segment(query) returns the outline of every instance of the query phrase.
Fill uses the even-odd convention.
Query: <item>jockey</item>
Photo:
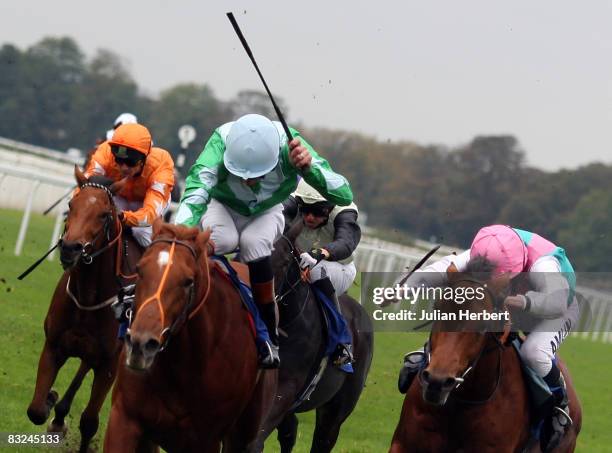
[[[174,185],[174,165],[171,155],[164,149],[151,146],[151,136],[147,128],[141,125],[129,123],[118,127],[110,140],[102,143],[92,156],[85,172],[85,176],[102,175],[116,181],[127,178],[127,183],[114,198],[115,204],[120,211],[119,215],[124,225],[130,227],[134,237],[141,246],[146,247],[151,243],[152,223],[157,217],[162,216],[169,207],[171,191]]]
[[[285,217],[291,222],[299,213],[305,226],[294,242],[299,250],[306,250],[300,256],[300,267],[309,269],[309,281],[318,288],[334,303],[340,318],[342,314],[337,295],[345,293],[353,282],[356,275],[356,268],[354,262],[354,252],[361,238],[361,230],[357,222],[358,212],[357,206],[353,203],[347,206],[338,206],[328,201],[303,179],[299,183],[297,189],[285,204]],[[340,344],[332,359],[333,364],[340,366],[353,361],[351,344]]]
[[[297,131],[290,129],[295,138],[289,144],[281,124],[258,114],[248,114],[235,121],[227,123],[216,129],[187,176],[186,187],[174,222],[190,226],[199,226],[212,229],[211,238],[215,245],[215,254],[229,254],[239,247],[242,260],[248,265],[254,298],[270,334],[271,342],[264,351],[260,351],[260,367],[275,368],[279,365],[277,324],[271,254],[273,243],[283,232],[284,222],[282,202],[295,190],[299,174],[330,200],[339,205],[346,206],[352,202],[352,192],[345,178],[333,172],[327,161],[319,156],[311,146],[302,139]]]
[[[137,118],[134,114],[125,112],[119,115],[115,120],[113,124],[113,129],[108,130],[106,133],[106,140],[111,140],[113,136],[115,130],[120,126],[124,124],[138,124]]]
[[[520,348],[521,359],[547,384],[554,398],[554,405],[551,421],[554,432],[545,451],[553,449],[571,424],[565,380],[557,364],[555,356],[563,340],[567,337],[578,318],[578,304],[575,296],[576,280],[574,271],[563,249],[537,234],[503,225],[490,225],[479,230],[469,250],[457,255],[448,256],[414,273],[404,285],[410,286],[439,286],[447,283],[447,269],[452,262],[460,272],[465,270],[470,259],[480,256],[486,258],[496,264],[495,274],[510,273],[512,279],[525,272],[530,290],[518,295],[509,295],[504,302],[506,307],[528,313],[538,320]],[[406,392],[424,357],[423,350],[406,354],[404,366],[400,374],[400,390]]]

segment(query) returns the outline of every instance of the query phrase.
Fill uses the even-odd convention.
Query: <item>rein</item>
[[[179,327],[184,321],[192,319],[204,304],[208,298],[211,287],[211,273],[209,260],[206,259],[207,286],[204,295],[195,308],[190,312],[194,298],[194,291],[195,281],[189,287],[189,293],[188,300],[180,314],[170,326],[165,327],[165,320],[166,316],[161,299],[163,290],[171,267],[174,262],[174,254],[177,245],[187,248],[197,263],[197,255],[195,250],[192,245],[187,242],[171,238],[157,238],[151,242],[151,245],[158,243],[170,243],[169,259],[156,291],[153,295],[147,298],[138,309],[139,313],[147,305],[155,301],[157,305],[159,312],[162,329],[159,335],[160,351],[166,348],[171,336],[175,334]]]

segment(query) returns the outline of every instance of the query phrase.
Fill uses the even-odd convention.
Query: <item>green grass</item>
[[[22,213],[0,209],[2,220],[0,229],[0,345],[0,432],[42,432],[42,428],[31,424],[25,413],[33,392],[37,365],[44,338],[42,326],[53,288],[62,270],[57,261],[44,263],[21,283],[15,278],[48,248],[54,219],[33,215],[22,257],[14,257],[13,250]],[[398,420],[403,398],[396,390],[397,373],[404,352],[420,346],[423,342],[423,334],[394,333],[376,333],[374,359],[365,390],[357,407],[342,429],[335,452],[386,452]],[[578,452],[599,452],[612,451],[612,399],[610,380],[612,373],[612,346],[571,338],[563,344],[562,354],[569,365],[582,402],[584,412],[583,429],[578,442]],[[78,442],[78,418],[87,401],[91,379],[89,375],[77,397],[68,421],[70,429],[68,441],[72,447]],[[311,413],[300,415],[300,426],[296,452],[309,452],[314,419]],[[55,387],[62,394],[76,370],[77,361],[73,359],[61,372]],[[109,408],[109,398],[101,413],[100,429],[94,444],[100,451]],[[267,444],[266,451],[278,451],[274,435]],[[24,449],[6,447],[6,451],[45,451],[40,448]]]

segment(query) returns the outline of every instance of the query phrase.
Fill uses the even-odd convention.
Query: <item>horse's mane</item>
[[[479,255],[471,258],[467,265],[465,273],[471,274],[475,278],[479,280],[484,282],[490,280],[496,267],[495,263],[485,257]]]
[[[160,228],[155,237],[162,236],[169,236],[178,240],[185,241],[194,241],[200,232],[199,228],[193,227],[188,227],[181,225],[175,225],[167,223],[163,223]]]
[[[97,184],[102,185],[106,187],[110,187],[113,183],[114,181],[111,179],[105,176],[99,175],[92,175],[89,179],[88,177],[88,182]]]

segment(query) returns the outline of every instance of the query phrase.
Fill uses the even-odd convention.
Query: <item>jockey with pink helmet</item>
[[[526,312],[537,320],[520,349],[521,358],[548,386],[554,398],[554,407],[552,417],[553,434],[546,450],[552,449],[559,441],[572,422],[570,417],[565,382],[555,357],[560,345],[576,324],[578,317],[578,304],[575,298],[576,279],[573,268],[563,249],[537,234],[504,225],[491,225],[482,228],[478,231],[469,249],[460,254],[447,256],[414,273],[403,285],[411,287],[426,286],[426,287],[447,285],[447,269],[453,263],[459,272],[467,271],[469,260],[484,258],[493,265],[492,271],[493,275],[509,274],[513,281],[519,274],[524,273],[529,290],[519,294],[507,296],[504,301],[505,307]],[[405,363],[400,374],[400,391],[406,391],[420,365],[419,360],[424,357],[422,350],[406,354]]]

